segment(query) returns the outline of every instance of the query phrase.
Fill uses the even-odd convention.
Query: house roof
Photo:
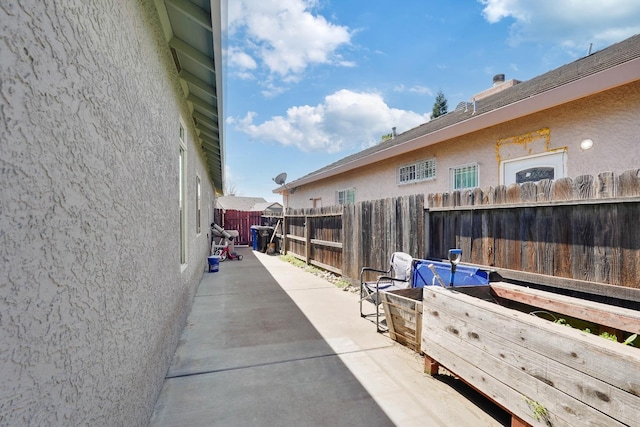
[[[155,0],[155,4],[166,41],[173,57],[185,98],[191,112],[191,117],[207,163],[209,174],[216,192],[222,195],[224,186],[224,157],[223,118],[221,5],[219,0]]]
[[[276,202],[267,202],[264,198],[260,197],[225,196],[221,196],[216,199],[216,208],[227,210],[235,210],[249,212],[262,212],[270,208],[273,209],[282,209],[282,205]]]
[[[269,210],[282,210],[283,206],[280,203],[276,202],[267,202],[263,203],[257,203],[253,206],[253,210],[255,211],[259,211],[263,212]]]
[[[346,157],[287,184],[273,191],[280,193],[287,189],[314,182],[453,138],[528,115],[626,84],[640,80],[640,34],[527,81],[522,82],[504,90],[472,103],[467,104],[448,113],[376,145]]]

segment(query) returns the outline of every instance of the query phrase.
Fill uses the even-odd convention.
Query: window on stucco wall
[[[338,205],[342,205],[352,203],[356,202],[355,201],[355,190],[356,189],[352,188],[351,189],[347,189],[339,191],[336,192],[336,201]]]
[[[478,186],[479,178],[478,165],[474,163],[474,164],[461,165],[450,169],[450,181],[452,190],[459,190],[475,188]]]
[[[185,201],[186,197],[185,192],[186,161],[185,132],[184,126],[181,123],[179,134],[179,204],[180,226],[180,264],[186,264],[186,228],[186,221],[185,212],[186,208]]]
[[[196,214],[196,233],[200,235],[201,229],[201,186],[200,177],[196,175],[196,201],[195,199],[196,204],[195,208]]]
[[[402,165],[397,168],[397,184],[405,184],[427,180],[436,178],[436,162],[434,157],[429,159],[424,159],[414,163]]]

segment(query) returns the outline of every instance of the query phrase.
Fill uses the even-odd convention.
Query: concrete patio
[[[243,426],[247,425],[266,426],[500,426],[509,425],[510,417],[459,381],[447,376],[431,377],[423,373],[423,357],[375,332],[375,325],[359,316],[357,294],[341,290],[325,280],[272,256],[253,251],[249,248],[237,248],[245,259],[221,263],[219,273],[205,273],[199,286],[187,324],[167,375],[151,421],[150,426],[205,426],[216,425]]]

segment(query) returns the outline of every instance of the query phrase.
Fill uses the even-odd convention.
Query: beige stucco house
[[[0,425],[67,426],[147,426],[206,264],[215,197],[224,187],[222,112],[221,53],[221,12],[219,0],[137,0],[87,1],[3,0],[0,10],[0,118],[0,344]]]
[[[640,34],[626,40],[527,81],[505,80],[503,75],[495,76],[493,86],[457,106],[455,110],[417,127],[288,183],[273,191],[282,194],[286,208],[310,208],[407,195],[447,192],[460,189],[506,185],[549,178],[554,179],[606,172],[620,173],[640,166]]]

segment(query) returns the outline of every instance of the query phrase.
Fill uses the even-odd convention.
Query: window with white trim
[[[457,190],[470,189],[478,187],[479,177],[479,171],[478,164],[474,163],[455,167],[450,169],[451,190]]]
[[[342,205],[346,204],[355,203],[355,190],[356,189],[352,188],[351,189],[347,189],[339,191],[336,192],[336,201],[338,205]]]
[[[397,184],[404,184],[422,181],[436,178],[436,161],[434,157],[429,159],[426,159],[413,163],[400,166],[397,169]]]
[[[195,208],[196,214],[196,233],[200,235],[201,229],[201,184],[200,177],[196,175],[196,195],[195,193],[196,198],[195,200],[196,204]]]
[[[186,215],[185,217],[186,205],[185,201],[186,199],[185,190],[186,172],[185,168],[186,162],[185,130],[181,122],[179,133],[179,205],[180,227],[180,264],[186,264]]]

